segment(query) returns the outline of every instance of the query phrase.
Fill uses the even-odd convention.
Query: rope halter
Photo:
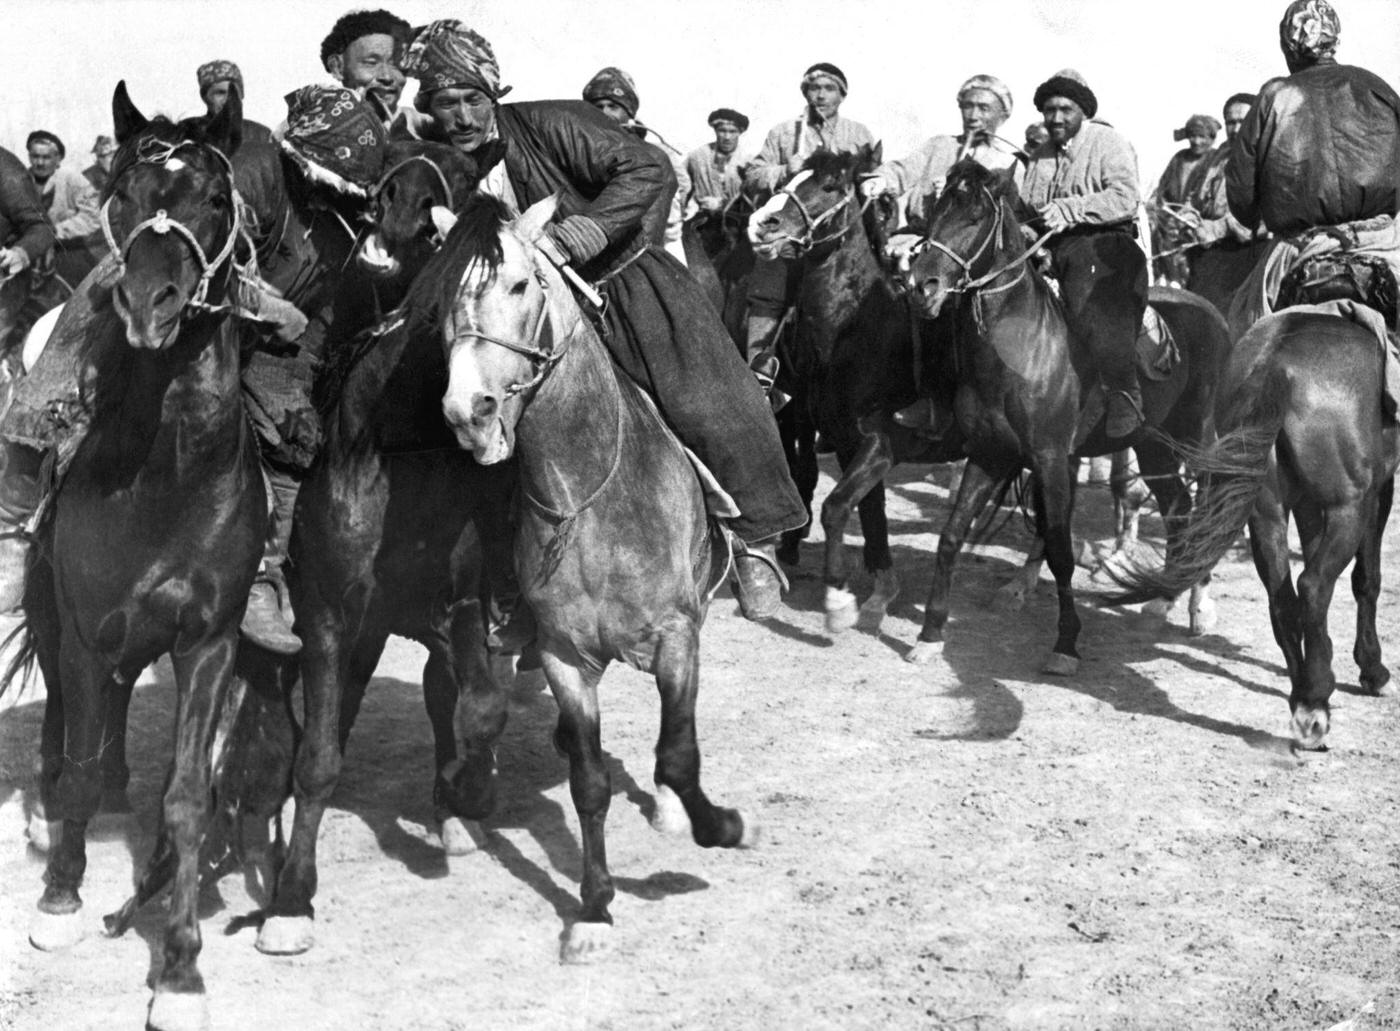
[[[201,269],[200,279],[191,297],[184,302],[184,307],[209,312],[230,311],[231,305],[209,305],[206,300],[213,276],[224,263],[232,258],[237,242],[244,232],[243,211],[244,203],[235,186],[233,168],[227,157],[218,149],[186,140],[169,143],[148,138],[138,145],[136,159],[128,169],[140,164],[167,165],[181,149],[192,148],[207,150],[216,156],[223,167],[230,193],[232,222],[223,246],[212,260],[208,258],[194,234],[186,225],[170,217],[166,210],[160,209],[152,216],[138,222],[118,246],[112,230],[109,211],[114,196],[109,196],[100,209],[100,224],[110,253],[120,273],[124,274],[130,249],[138,236],[148,230],[162,236],[173,232],[187,244]],[[236,260],[231,265],[243,276],[246,270],[238,268]]]

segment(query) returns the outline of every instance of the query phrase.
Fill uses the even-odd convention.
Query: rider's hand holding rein
[[[7,277],[16,275],[26,270],[30,265],[29,255],[18,246],[6,249],[0,250],[0,273]]]

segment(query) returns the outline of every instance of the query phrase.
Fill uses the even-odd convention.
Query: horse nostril
[[[472,421],[477,424],[489,423],[495,418],[499,408],[497,400],[492,395],[477,395],[472,401]]]

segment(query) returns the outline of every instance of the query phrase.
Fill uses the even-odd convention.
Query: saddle
[[[1395,274],[1388,262],[1378,255],[1340,250],[1303,257],[1284,277],[1279,286],[1275,310],[1306,304],[1321,304],[1331,301],[1354,301],[1378,311],[1388,326],[1396,325],[1400,307]]]
[[[1164,381],[1172,375],[1180,361],[1180,350],[1169,325],[1150,304],[1145,310],[1136,341],[1136,362],[1139,378],[1152,381]]]

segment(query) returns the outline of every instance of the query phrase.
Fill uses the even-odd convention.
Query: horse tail
[[[1268,365],[1244,384],[1237,396],[1232,420],[1236,425],[1211,444],[1201,448],[1171,440],[1172,451],[1201,479],[1200,495],[1179,538],[1168,555],[1174,561],[1160,569],[1116,569],[1110,563],[1104,568],[1124,591],[1106,598],[1102,604],[1114,606],[1174,597],[1203,581],[1238,538],[1252,511],[1267,471],[1269,453],[1277,441],[1286,415],[1287,383],[1283,370]]]
[[[13,653],[0,679],[0,696],[2,696],[12,683],[18,680],[22,688],[32,682],[38,667],[38,638],[32,631],[27,620],[19,623],[0,642],[0,651],[8,652],[13,648]]]

